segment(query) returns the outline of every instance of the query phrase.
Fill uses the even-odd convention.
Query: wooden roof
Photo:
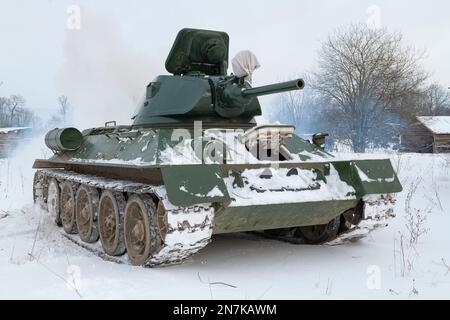
[[[5,128],[0,128],[0,134],[4,134],[15,133],[23,131],[27,131],[33,129],[29,127],[7,127]]]
[[[418,121],[421,123],[429,130],[433,133],[438,135],[445,134],[450,134],[450,116],[426,116],[422,117],[417,117]]]

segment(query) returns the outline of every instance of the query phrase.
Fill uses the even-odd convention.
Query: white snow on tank
[[[391,183],[395,181],[395,175],[391,178],[383,178],[375,179],[369,178],[356,164],[355,166],[356,168],[361,181],[366,182],[370,182],[368,183],[375,182],[384,182]]]
[[[234,177],[229,177],[224,179],[228,189],[230,196],[233,200],[231,204],[232,207],[275,204],[343,200],[354,200],[356,191],[352,186],[341,180],[336,169],[331,164],[330,169],[330,174],[326,177],[327,183],[321,180],[317,180],[316,174],[310,170],[303,170],[297,169],[299,175],[293,175],[287,176],[289,169],[271,169],[272,177],[268,179],[260,177],[266,169],[251,169],[243,171],[241,175],[245,183],[244,187],[240,188],[234,184]]]
[[[202,160],[198,158],[192,146],[193,139],[185,139],[173,147],[167,146],[161,153],[159,159],[160,163],[181,164],[201,164]]]
[[[184,186],[180,186],[179,190],[188,194],[198,197],[207,197],[211,198],[218,197],[223,197],[224,195],[220,190],[218,186],[216,186],[213,188],[208,192],[204,194],[196,193],[197,194],[192,193]]]
[[[125,165],[142,166],[146,166],[155,164],[155,161],[149,162],[143,160],[142,157],[137,157],[139,158],[129,160],[117,159],[87,159],[73,158],[68,160],[68,162],[83,163],[104,164]]]

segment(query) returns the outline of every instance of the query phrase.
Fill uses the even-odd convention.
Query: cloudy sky
[[[304,72],[314,66],[320,41],[337,27],[351,23],[368,21],[404,33],[406,42],[420,48],[426,48],[428,53],[423,65],[433,76],[433,80],[441,82],[444,86],[450,86],[450,2],[445,0],[413,1],[398,0],[394,1],[319,0],[235,1],[193,0],[189,1],[107,0],[84,1],[30,0],[0,0],[0,84],[0,96],[16,93],[21,94],[27,99],[28,106],[40,112],[51,113],[58,95],[66,93],[76,108],[77,123],[82,123],[81,118],[91,118],[85,124],[90,125],[105,118],[104,113],[109,112],[108,117],[124,121],[128,119],[146,84],[158,74],[165,73],[164,62],[178,30],[184,27],[224,30],[229,33],[231,40],[231,55],[243,49],[250,49],[255,52],[263,66],[253,78],[256,85],[282,80]],[[80,9],[80,30],[72,18],[77,15],[77,5]]]

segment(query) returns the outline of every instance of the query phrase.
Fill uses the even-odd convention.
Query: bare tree
[[[402,129],[406,132],[409,131],[410,126],[416,124],[416,116],[450,116],[450,95],[448,89],[437,83],[433,83],[423,88],[420,92],[415,92],[403,98],[402,100],[400,109],[403,110],[403,115],[406,120],[405,125]]]
[[[31,126],[36,127],[37,125],[40,121],[38,117],[34,114],[34,112],[28,109],[24,108],[18,108],[16,112],[16,116],[14,124],[16,126],[23,127],[27,126]]]
[[[0,127],[6,126],[8,123],[7,108],[9,102],[7,98],[3,97],[0,97]]]
[[[397,33],[391,33],[386,29],[373,29],[362,24],[336,30],[322,45],[319,55],[319,67],[315,74],[314,87],[333,107],[328,115],[328,119],[336,130],[334,134],[340,139],[348,141],[356,152],[364,152],[368,143],[372,142],[375,133],[387,131],[392,124],[389,116],[398,109],[402,98],[419,90],[427,78],[427,74],[422,69],[419,64],[424,55],[410,47],[403,46],[402,36]]]
[[[14,124],[14,117],[17,110],[17,109],[22,107],[25,106],[26,102],[26,101],[22,96],[18,95],[11,95],[9,99],[8,107],[10,115],[10,125],[13,126]]]
[[[309,85],[311,83],[310,74],[304,74],[303,77],[308,87],[304,90],[287,92],[279,96],[276,106],[270,109],[268,115],[273,121],[280,121],[286,123],[295,125],[297,133],[302,134],[312,134],[326,129],[326,123],[323,119],[323,111],[327,108],[327,104],[317,92],[310,90]],[[296,79],[300,77],[295,76]]]
[[[310,100],[306,97],[304,92],[289,92],[279,96],[279,104],[276,108],[271,110],[276,116],[276,120],[284,122],[298,126],[302,123],[305,117],[308,106],[307,101]]]
[[[69,110],[69,105],[67,96],[63,95],[62,95],[57,98],[59,104],[62,118],[63,122],[63,125],[66,126],[67,124],[67,117]]]
[[[420,96],[417,114],[420,115],[429,116],[450,115],[450,96],[449,91],[444,88],[444,87],[437,83],[433,83],[425,88],[424,92]]]
[[[25,108],[26,100],[20,95],[12,95],[9,97],[0,97],[0,127],[20,127],[31,126],[35,127],[40,124],[40,119],[36,116],[32,110]]]

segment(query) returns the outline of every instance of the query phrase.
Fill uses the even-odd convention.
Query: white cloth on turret
[[[245,77],[245,79],[251,83],[252,79],[252,75],[255,70],[261,67],[260,63],[254,53],[248,50],[238,52],[232,60],[232,65],[234,74],[238,77]]]

